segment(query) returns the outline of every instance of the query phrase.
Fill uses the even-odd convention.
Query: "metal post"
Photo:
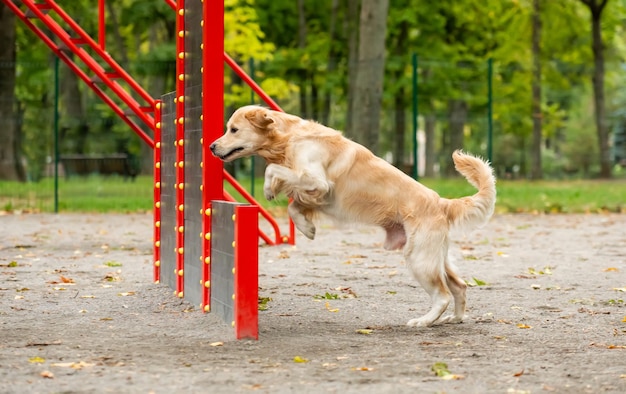
[[[250,193],[254,198],[255,194],[255,156],[251,156],[250,161],[251,165],[250,176],[251,185],[250,189]],[[253,80],[255,76],[254,58],[249,59],[250,76]],[[250,96],[250,103],[254,105],[255,97],[254,90],[251,89]]]
[[[99,46],[104,52],[106,47],[106,41],[105,34],[106,30],[105,21],[105,0],[99,0],[98,3],[99,25]]]
[[[53,122],[54,144],[54,212],[58,214],[59,208],[59,195],[58,190],[59,184],[58,180],[59,154],[59,59],[56,55],[54,58],[54,107]]]
[[[493,150],[493,94],[492,90],[493,70],[493,58],[489,58],[488,61],[488,132],[487,153],[487,157],[489,162],[493,163],[493,156],[492,158]]]
[[[418,58],[416,53],[413,53],[412,58],[412,66],[413,70],[412,77],[412,99],[413,109],[412,113],[413,127],[413,168],[412,170],[414,179],[418,180],[419,176],[418,171],[418,71]]]

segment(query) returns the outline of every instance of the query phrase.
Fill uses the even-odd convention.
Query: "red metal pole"
[[[210,151],[210,143],[223,134],[224,126],[224,105],[223,101],[224,87],[224,63],[222,59],[224,48],[224,0],[205,0],[203,8],[203,28],[202,32],[203,42],[202,77],[202,106],[203,110],[202,121],[203,134],[202,141],[203,171],[202,177],[203,189],[203,214],[202,247],[204,264],[203,269],[203,311],[210,311],[210,297],[211,227],[211,200],[224,200],[223,179],[223,165],[221,161],[213,156]]]
[[[258,207],[251,205],[246,206],[239,206],[235,208],[235,238],[234,242],[235,250],[234,293],[235,297],[234,314],[235,333],[237,339],[246,338],[258,339],[258,236],[256,232],[258,228]]]
[[[176,279],[176,292],[178,297],[182,298],[184,295],[184,227],[185,211],[184,198],[185,172],[184,168],[185,164],[184,144],[185,132],[185,71],[185,13],[184,0],[177,0],[176,23],[176,55],[176,96],[175,100],[176,110],[176,139],[175,143],[176,149],[176,182],[175,186],[176,198]]]
[[[161,172],[161,136],[162,104],[161,100],[156,100],[155,105],[154,152],[154,238],[154,283],[160,283],[161,237]]]
[[[105,51],[106,46],[105,31],[106,33],[105,16],[105,0],[98,0],[99,23],[99,44],[102,51]]]

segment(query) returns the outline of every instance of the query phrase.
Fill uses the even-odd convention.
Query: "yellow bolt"
[[[231,218],[233,222],[234,221],[236,220],[236,216],[234,213]]]
[[[204,68],[202,65],[200,69],[201,75],[203,73],[204,69]],[[201,45],[201,48],[203,48],[203,45]]]
[[[161,109],[162,105],[161,101],[160,103],[159,101],[156,105],[156,109]]]
[[[161,282],[158,280],[157,280],[153,283],[158,284]]]
[[[200,162],[200,168],[203,168],[203,162]]]
[[[232,242],[232,246],[234,249],[236,244],[235,241]]]
[[[154,264],[156,267],[160,267],[160,261],[158,260],[157,261],[156,260]]]
[[[200,140],[201,145],[203,145],[203,137],[201,137]]]
[[[184,226],[179,226],[178,228],[178,232],[181,233],[185,232],[184,231]]]
[[[180,82],[181,81],[184,81],[185,77],[185,75],[183,74],[179,74],[178,78]]]
[[[184,117],[180,117],[178,120],[179,124],[182,124],[180,125],[184,124],[185,120],[185,118]],[[179,143],[180,146],[182,146],[182,143]]]
[[[160,228],[161,223],[162,222],[158,221],[155,223],[155,227]]]
[[[210,281],[206,281],[204,284],[204,285],[206,288],[210,288]]]
[[[178,188],[181,190],[185,189],[184,188],[184,182],[183,184],[182,182],[178,184]]]
[[[179,211],[183,211],[184,209],[184,204],[180,204],[178,207]]]
[[[178,249],[178,253],[182,255],[184,251],[184,248],[183,247],[179,247]]]
[[[200,47],[203,51],[204,48],[204,46],[203,42],[200,46]]]
[[[155,146],[157,147],[155,148],[160,148],[161,147],[161,143],[159,142],[157,142]]]
[[[206,264],[210,264],[211,259],[210,256],[207,256],[204,260]]]
[[[181,8],[178,13],[180,15],[178,16],[183,16],[185,11],[185,10]]]
[[[212,215],[211,214],[211,208],[209,208],[205,210],[205,214],[208,216]]]
[[[160,208],[161,204],[158,200],[155,204],[156,209],[157,208]]]
[[[210,240],[211,238],[211,233],[206,233],[204,237],[205,237],[206,240]]]
[[[200,185],[200,191],[203,191],[203,185]]]
[[[156,182],[155,186],[157,189],[160,188],[161,185],[160,182]]]
[[[180,52],[178,55],[178,58],[182,60],[183,59],[185,58],[185,54],[184,52]]]
[[[232,300],[235,300],[235,294],[232,295]]]
[[[199,235],[199,236],[202,240],[203,237],[203,235],[202,231]]]
[[[232,274],[235,275],[236,269],[234,268],[232,268]]]
[[[182,147],[184,144],[184,139],[179,139],[178,141],[178,145]],[[182,117],[181,119],[183,119]]]
[[[185,36],[185,32],[182,30],[178,32],[178,36],[181,38]]]
[[[287,236],[284,236],[282,240],[283,240],[283,243],[287,243],[289,240]]]
[[[182,269],[178,271],[178,275],[181,276],[185,275],[184,274],[184,273],[183,269]]]
[[[202,28],[204,25],[204,20],[201,20],[200,24]]]
[[[178,166],[179,168],[183,168],[184,166],[184,161],[182,160],[178,162]]]
[[[161,127],[161,122],[156,122],[155,127],[158,129],[162,128]]]
[[[203,120],[203,115],[201,115],[200,118],[200,120]]]
[[[178,297],[181,298],[185,297],[184,296],[183,292],[182,291],[178,293]]]
[[[232,321],[231,324],[232,327],[235,327],[235,321]]]
[[[160,162],[156,162],[155,165],[155,166],[158,170],[161,166]]]
[[[210,313],[210,305],[205,305],[204,307],[204,311],[208,313],[209,311]]]
[[[155,244],[156,247],[160,247],[160,241],[156,241]]]

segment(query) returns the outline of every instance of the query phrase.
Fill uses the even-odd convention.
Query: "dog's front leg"
[[[295,225],[297,229],[303,233],[306,237],[312,240],[315,238],[316,228],[313,222],[303,214],[302,209],[303,208],[297,201],[292,201],[288,207],[288,213]]]

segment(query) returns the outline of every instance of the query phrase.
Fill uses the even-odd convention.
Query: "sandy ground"
[[[407,321],[428,311],[429,298],[408,273],[400,253],[381,250],[382,233],[376,228],[320,226],[315,242],[299,237],[297,246],[262,247],[260,253],[260,297],[268,297],[267,310],[260,312],[260,340],[236,341],[229,326],[211,314],[202,314],[160,285],[152,284],[151,247],[151,215],[0,215],[0,393],[419,393],[626,393],[626,215],[499,215],[486,227],[467,235],[453,235],[452,250],[465,280],[476,285],[469,289],[469,317],[465,323],[418,329],[404,326]]]

